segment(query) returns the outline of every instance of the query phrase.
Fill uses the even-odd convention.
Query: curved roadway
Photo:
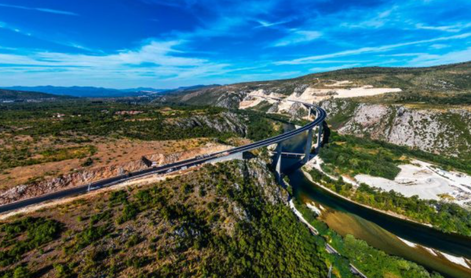
[[[88,184],[28,199],[0,206],[0,213],[20,209],[25,207],[43,202],[62,198],[86,193],[92,190],[110,186],[134,179],[154,174],[162,174],[169,173],[195,166],[200,165],[215,159],[264,147],[284,141],[299,134],[315,127],[323,122],[326,117],[326,113],[323,109],[312,104],[299,101],[287,100],[293,102],[300,103],[308,107],[317,111],[316,115],[316,119],[312,122],[302,127],[282,134],[277,136],[239,147],[236,147],[225,151],[213,153],[202,157],[200,156],[186,160],[134,172],[98,181]]]

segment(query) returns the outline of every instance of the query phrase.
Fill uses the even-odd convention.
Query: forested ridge
[[[286,196],[274,181],[272,175],[259,159],[249,162],[232,162],[205,166],[201,170],[141,188],[129,188],[125,190],[103,193],[98,196],[59,206],[52,210],[45,210],[0,224],[0,236],[4,239],[0,247],[0,277],[33,277],[46,274],[58,277],[112,277],[116,276],[141,277],[326,277],[327,269],[323,258],[324,254],[306,227],[298,221],[283,201]]]

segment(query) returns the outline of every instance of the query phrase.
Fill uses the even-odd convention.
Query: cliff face
[[[191,128],[205,126],[215,130],[219,132],[230,132],[242,136],[246,136],[247,132],[247,125],[243,122],[247,120],[247,119],[237,114],[230,112],[223,112],[217,117],[209,115],[197,115],[193,116],[188,119],[181,120],[176,123],[178,126],[183,127]]]
[[[340,133],[358,136],[368,136],[373,139],[382,140],[391,143],[410,147],[433,153],[464,157],[471,157],[471,136],[470,132],[471,126],[471,112],[464,108],[444,109],[412,107],[407,105],[393,105],[358,103],[345,100],[329,100],[320,104],[328,112],[328,118]]]
[[[353,99],[335,98],[321,101],[321,106],[328,112],[328,122],[341,133],[359,136],[366,136],[391,143],[410,147],[437,154],[446,154],[452,156],[471,157],[471,133],[471,110],[464,108],[442,108],[436,105],[417,105],[407,104],[401,105],[387,104],[363,103]],[[253,90],[243,86],[224,86],[208,89],[203,92],[198,92],[198,99],[205,95],[214,105],[228,107],[238,106],[244,109],[261,109],[271,113],[283,113],[298,117],[305,115],[306,111],[302,105],[286,101],[278,101],[274,98],[281,98],[298,99],[302,101],[315,102],[324,99],[324,95],[311,94],[307,85],[292,87],[291,95],[286,96],[287,88],[274,90],[278,87]],[[204,116],[194,116],[184,125],[191,126],[207,125],[217,130],[228,130],[245,136],[247,128],[237,116],[230,113],[224,113],[219,120],[209,120]],[[340,92],[347,91],[351,94],[355,89],[335,89]],[[362,88],[364,94],[374,90],[374,88]],[[191,95],[187,99],[194,99],[196,95]],[[278,93],[283,91],[285,95]]]

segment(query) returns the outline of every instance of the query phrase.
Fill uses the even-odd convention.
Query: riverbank
[[[290,181],[296,185],[295,192],[296,197],[304,203],[315,203],[318,208],[322,206],[322,212],[318,219],[321,224],[314,225],[321,233],[326,228],[335,232],[344,238],[349,238],[351,234],[355,238],[365,242],[370,246],[383,251],[392,256],[400,257],[426,267],[430,271],[436,271],[448,277],[471,277],[470,268],[461,264],[464,262],[471,267],[470,240],[455,235],[445,234],[427,226],[404,220],[361,206],[330,193],[319,186],[315,186],[299,168],[298,170],[290,175]],[[308,215],[313,214],[312,210],[306,205],[305,211],[299,210]],[[456,258],[452,260],[441,253],[452,254]],[[375,268],[373,261],[368,261],[369,267]],[[355,250],[349,254],[356,258]],[[411,245],[407,245],[401,239],[407,240]]]
[[[361,207],[366,209],[371,210],[384,215],[395,218],[399,220],[408,222],[428,228],[433,228],[438,231],[435,227],[418,222],[398,214],[385,211],[366,205],[359,203],[348,198],[318,183],[313,179],[308,171],[309,167],[314,165],[310,164],[312,165],[308,165],[308,169],[302,168],[301,171],[303,176],[311,183],[317,186],[321,189],[343,200]],[[453,255],[449,253],[430,248],[421,244],[407,241],[397,235],[397,238],[410,247],[416,249],[426,250],[434,256],[438,256],[442,259],[444,259],[460,267],[464,267],[469,271],[471,268],[471,261],[467,255],[466,257]],[[316,169],[320,168],[320,164],[315,166]],[[328,174],[325,174],[331,178]]]
[[[422,225],[430,228],[439,229],[430,224],[419,222],[415,220],[409,218],[403,215],[394,212],[381,210],[364,204],[358,202],[350,199],[314,181],[309,172],[307,172],[305,167],[313,167],[311,163],[310,165],[303,166],[301,170],[304,175],[309,181],[332,194],[347,201],[371,210],[393,217],[416,224]],[[322,172],[322,173],[330,178],[335,180],[336,178],[326,173],[321,169],[320,164],[315,164],[319,166],[314,168]],[[346,180],[346,182],[351,183],[350,181]],[[319,161],[314,159],[311,161]]]
[[[426,249],[410,247],[402,242],[399,237],[418,244],[429,247],[429,250],[439,250],[450,254],[471,258],[471,242],[468,238],[444,233],[424,225],[419,225],[412,221],[404,221],[400,217],[396,217],[356,204],[345,198],[340,198],[319,186],[315,186],[299,167],[295,171],[292,167],[300,161],[296,159],[285,158],[282,162],[282,171],[287,171],[289,182],[293,187],[293,192],[296,197],[309,203],[314,202],[322,209],[321,217],[317,220],[311,218],[312,211],[307,205],[304,210],[296,205],[298,209],[309,222],[321,233],[326,233],[330,244],[334,244],[336,239],[339,244],[341,239],[348,239],[348,249],[338,248],[360,265],[364,266],[369,271],[375,271],[369,276],[375,277],[379,273],[381,278],[386,273],[391,273],[389,267],[384,268],[385,254],[389,255],[387,261],[393,261],[397,271],[390,277],[420,277],[420,275],[411,276],[410,272],[415,268],[413,267],[402,273],[404,262],[396,259],[401,258],[425,267],[431,272],[436,271],[443,274],[447,277],[465,278],[470,277],[470,269],[452,262],[442,256],[435,255]],[[305,137],[299,137],[283,145],[287,151],[302,151],[305,144]],[[343,260],[332,258],[332,263],[336,264]],[[353,181],[348,180],[344,182],[351,182],[358,186]],[[377,253],[373,250],[382,250]],[[350,240],[354,238],[359,240]]]
[[[297,209],[293,201],[293,199],[292,198],[289,202],[289,206],[291,209],[295,214],[300,221],[306,225],[315,236],[320,236],[320,234],[318,230],[306,220],[302,213]],[[367,278],[368,277],[364,274],[356,267],[353,264],[349,263],[350,270],[352,274],[357,275],[363,278]],[[333,254],[337,256],[342,256],[337,250],[328,243],[326,241],[325,245],[325,249],[329,254]],[[332,264],[331,267],[332,269]]]

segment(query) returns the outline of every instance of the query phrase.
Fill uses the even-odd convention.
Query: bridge
[[[308,108],[309,115],[313,114],[316,116],[314,120],[308,124],[294,130],[286,132],[280,135],[224,151],[208,154],[177,162],[120,175],[110,178],[79,186],[68,189],[23,200],[0,206],[0,213],[6,212],[19,209],[44,202],[86,193],[90,191],[106,187],[151,175],[165,174],[175,172],[219,160],[223,158],[228,159],[259,148],[277,144],[276,161],[276,170],[279,181],[281,181],[281,161],[283,154],[281,148],[281,143],[304,132],[308,132],[308,136],[306,142],[303,154],[296,154],[297,157],[302,156],[305,163],[310,159],[313,141],[313,132],[316,127],[318,133],[316,147],[316,152],[318,152],[321,145],[322,132],[326,115],[325,110],[310,103],[293,100],[286,100],[301,104]]]
[[[259,148],[277,144],[274,156],[276,163],[276,172],[278,180],[281,184],[281,162],[283,157],[290,158],[302,158],[304,163],[311,159],[311,153],[313,145],[313,139],[314,129],[317,129],[317,134],[315,146],[315,154],[317,154],[322,146],[326,135],[322,132],[326,127],[325,119],[327,113],[321,108],[309,103],[293,100],[287,101],[304,104],[308,110],[308,117],[314,114],[316,117],[312,122],[300,128],[284,133],[280,135],[239,147],[236,147],[228,150],[200,156],[178,162],[156,167],[154,163],[145,157],[142,157],[143,162],[150,168],[106,179],[69,189],[0,206],[0,213],[11,211],[44,202],[86,193],[91,191],[151,175],[165,174],[187,169],[193,167],[207,163],[215,162],[219,160],[228,159],[235,157],[241,157],[243,153]],[[303,153],[282,152],[282,143],[306,131],[308,134]],[[368,278],[354,266],[350,263],[350,268],[351,272],[363,278]],[[332,246],[326,244],[326,251],[341,256]],[[315,235],[320,235],[311,225],[307,225]]]

